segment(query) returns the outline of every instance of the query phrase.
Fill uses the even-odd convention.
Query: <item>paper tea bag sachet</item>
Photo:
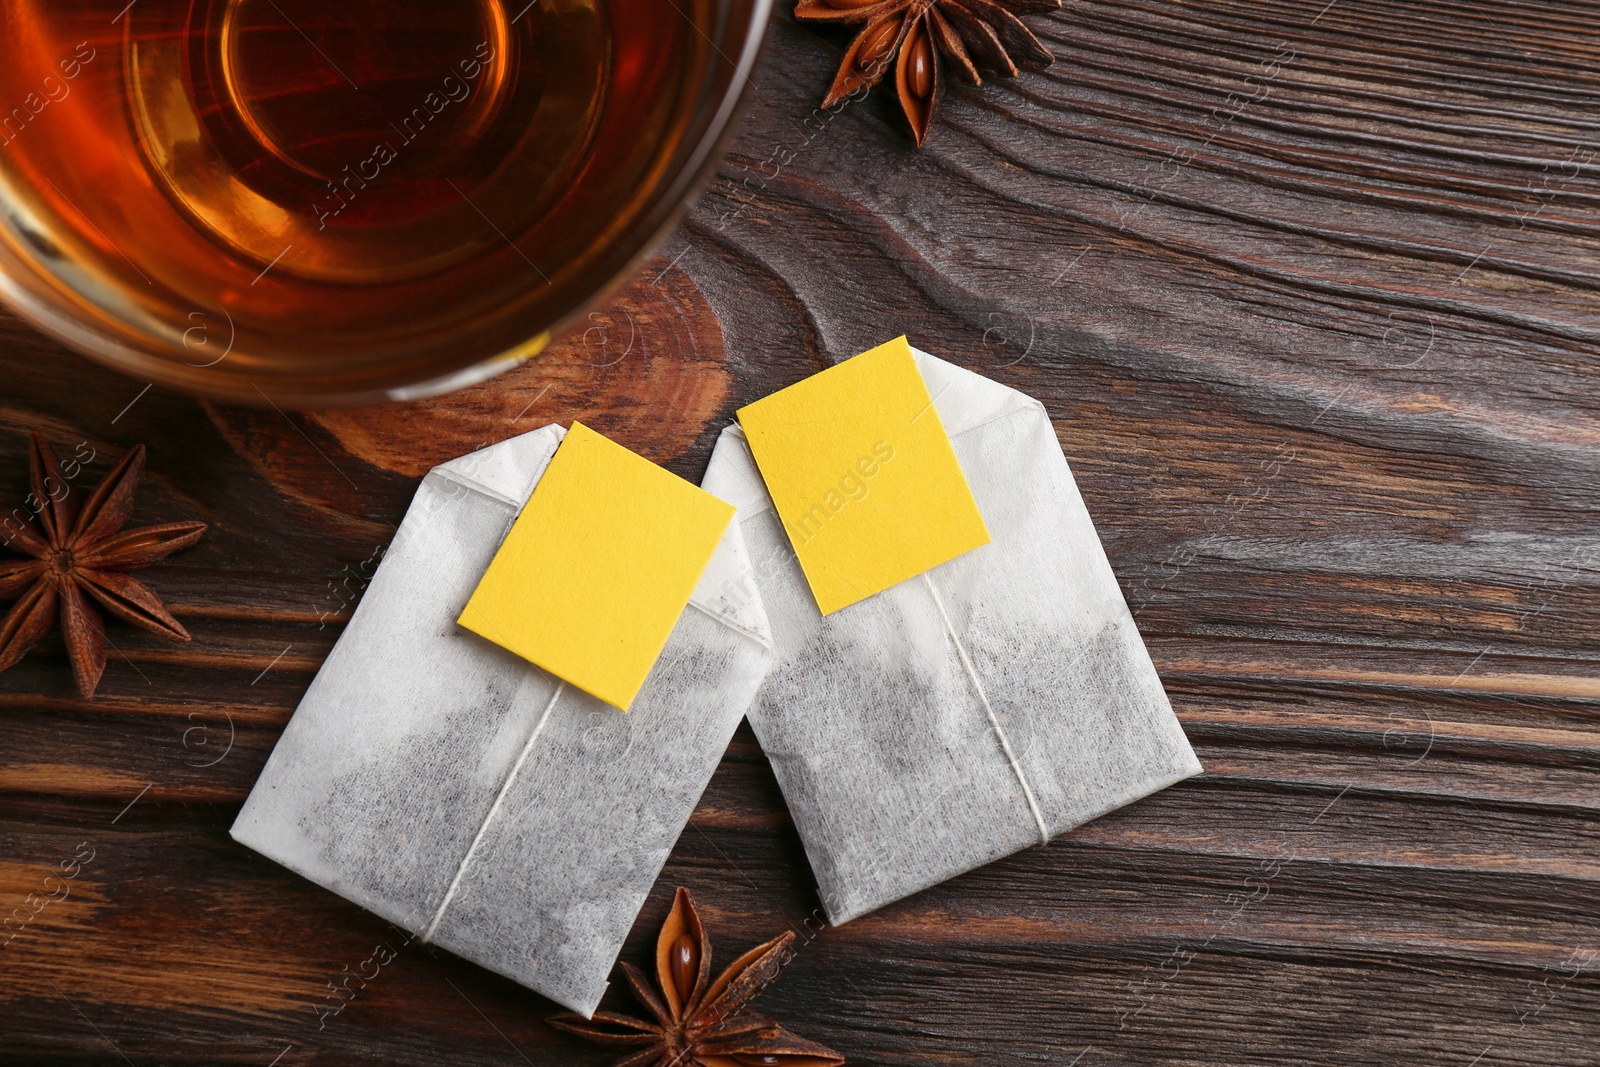
[[[594,1011],[627,932],[711,776],[770,661],[770,635],[732,507],[576,423],[569,433],[552,425],[435,467],[425,479],[360,605],[293,716],[231,832],[237,840],[425,939],[524,984],[586,1016]]]
[[[912,349],[902,337],[746,407],[718,442],[703,486],[736,505],[773,635],[774,661],[747,715],[772,765],[811,862],[829,919],[838,924],[1057,834],[1200,772],[1132,620],[1042,404],[1014,390]]]

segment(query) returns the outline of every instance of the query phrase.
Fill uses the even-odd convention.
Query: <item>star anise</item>
[[[898,54],[895,87],[918,146],[922,145],[944,89],[944,69],[947,62],[957,77],[974,86],[982,84],[980,70],[1004,77],[1016,76],[1020,69],[1037,69],[1050,65],[1055,57],[1017,17],[1058,10],[1062,0],[798,0],[795,11],[797,19],[863,25],[847,52],[823,107],[829,107],[865,86],[876,85]]]
[[[93,606],[94,600],[115,616],[175,641],[188,641],[191,637],[150,588],[125,573],[151,564],[198,541],[208,527],[200,522],[179,522],[119,532],[130,516],[146,450],[141,444],[126,454],[79,510],[75,492],[60,476],[61,467],[54,452],[39,434],[32,434],[30,459],[32,494],[29,510],[37,510],[37,520],[8,525],[9,545],[32,558],[0,562],[0,600],[18,598],[0,625],[0,672],[10,667],[48,633],[59,617],[76,684],[84,698],[92,697],[105,667],[105,637],[103,621]]]
[[[596,1012],[591,1020],[570,1012],[548,1019],[550,1025],[601,1045],[637,1049],[614,1063],[613,1067],[837,1067],[846,1061],[834,1051],[789,1032],[771,1019],[748,1010],[749,1003],[774,982],[792,954],[794,932],[788,932],[743,954],[711,981],[711,946],[687,889],[679,888],[657,941],[656,965],[659,996],[639,969],[627,963],[620,964],[634,994],[654,1018],[654,1022],[611,1012]]]

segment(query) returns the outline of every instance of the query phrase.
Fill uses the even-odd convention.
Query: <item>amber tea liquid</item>
[[[683,14],[656,0],[141,0],[123,8],[96,0],[0,0],[7,62],[0,78],[0,168],[16,231],[94,303],[186,341],[186,354],[197,369],[224,352],[270,380],[283,371],[358,375],[365,351],[403,360],[496,305],[556,299],[599,236],[627,219],[631,194],[673,151],[687,96],[703,88],[707,41]],[[528,339],[508,334],[497,341],[509,352]]]

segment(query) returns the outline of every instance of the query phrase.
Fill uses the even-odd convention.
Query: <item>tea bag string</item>
[[[489,811],[480,826],[449,887],[422,937],[423,944],[430,942],[435,934],[491,824],[498,814],[519,774],[551,716],[553,710],[566,688],[566,682],[561,682],[556,687],[522,750],[507,776]]]
[[[926,572],[922,576],[932,597],[964,668],[983,706],[995,735],[1017,779],[1038,828],[1042,844],[1048,844],[1051,836],[1045,819],[1032,789],[991,704],[973,663],[951,620],[937,589]]]

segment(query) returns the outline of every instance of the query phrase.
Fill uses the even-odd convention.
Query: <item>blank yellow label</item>
[[[905,337],[901,337],[828,369],[737,411],[737,418],[823,616],[864,599],[989,541],[989,534]]]
[[[613,706],[627,710],[653,667],[733,516],[734,507],[574,421],[462,613],[460,624]]]

